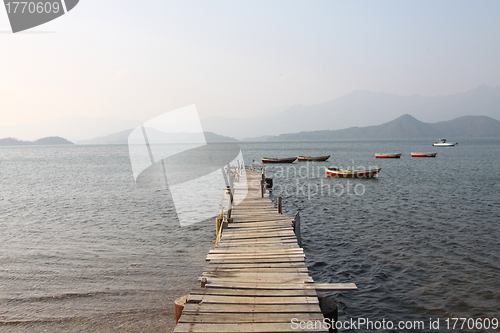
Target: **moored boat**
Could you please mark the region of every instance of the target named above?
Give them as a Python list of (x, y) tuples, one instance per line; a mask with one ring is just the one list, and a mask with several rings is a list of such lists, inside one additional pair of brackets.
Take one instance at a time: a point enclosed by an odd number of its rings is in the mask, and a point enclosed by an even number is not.
[(262, 160), (262, 163), (293, 163), (297, 158), (298, 157), (280, 158), (268, 158), (264, 157), (260, 160)]
[(413, 153), (412, 151), (411, 156), (412, 157), (436, 157), (437, 153)]
[(401, 154), (402, 153), (378, 153), (374, 155), (376, 156), (374, 157), (379, 158), (400, 158)]
[(436, 141), (433, 145), (433, 146), (438, 147), (449, 147), (458, 145), (458, 142), (447, 142), (447, 140), (445, 139), (439, 139), (437, 143)]
[(374, 176), (378, 174), (381, 169), (379, 168), (370, 169), (364, 170), (351, 170), (335, 168), (327, 168), (326, 171), (327, 177), (348, 178), (373, 178)]
[(323, 156), (298, 156), (297, 159), (299, 161), (327, 161), (330, 156), (331, 155)]

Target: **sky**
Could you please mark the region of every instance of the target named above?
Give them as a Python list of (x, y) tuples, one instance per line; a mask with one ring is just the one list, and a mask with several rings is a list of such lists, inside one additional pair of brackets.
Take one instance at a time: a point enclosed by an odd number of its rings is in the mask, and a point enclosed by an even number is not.
[(464, 92), (483, 84), (500, 87), (500, 1), (439, 1), (255, 1), (81, 0), (73, 10), (55, 20), (21, 33), (12, 34), (6, 12), (0, 7), (0, 126), (33, 123), (73, 115), (93, 117), (116, 116), (125, 119), (144, 121), (180, 107), (195, 104), (201, 117), (215, 116), (242, 117), (265, 113), (269, 110), (298, 104), (311, 105), (326, 102), (356, 90), (367, 90), (402, 95), (420, 94), (425, 96), (446, 95)]

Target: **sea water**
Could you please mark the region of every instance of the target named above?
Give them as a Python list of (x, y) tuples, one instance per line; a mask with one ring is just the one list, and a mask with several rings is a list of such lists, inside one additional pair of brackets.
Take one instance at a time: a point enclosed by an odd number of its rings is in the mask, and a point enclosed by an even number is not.
[[(310, 272), (316, 282), (355, 282), (359, 291), (321, 292), (322, 296), (334, 299), (339, 305), (339, 320), (367, 318), (373, 321), (414, 321), (453, 317), (484, 318), (500, 317), (500, 158), (500, 140), (459, 140), (459, 146), (448, 148), (434, 148), (429, 140), (398, 141), (276, 142), (240, 143), (246, 165), (261, 166), (260, 157), (285, 157), (303, 155), (332, 155), (327, 162), (265, 165), (266, 175), (275, 181), (271, 198), (283, 197), (283, 212), (291, 216), (300, 211), (302, 242)], [(0, 147), (0, 330), (9, 331), (130, 331), (153, 332), (173, 326), (173, 300), (195, 287), (214, 237), (215, 222), (211, 219), (185, 227), (179, 226), (168, 190), (161, 186), (144, 189), (135, 186), (126, 145), (103, 146)], [(331, 166), (350, 168), (381, 167), (381, 172), (376, 179), (327, 179), (323, 169)], [(438, 152), (436, 158), (410, 158), (410, 152)], [(402, 153), (401, 159), (375, 159), (375, 153)], [(362, 332), (359, 328), (342, 331)]]

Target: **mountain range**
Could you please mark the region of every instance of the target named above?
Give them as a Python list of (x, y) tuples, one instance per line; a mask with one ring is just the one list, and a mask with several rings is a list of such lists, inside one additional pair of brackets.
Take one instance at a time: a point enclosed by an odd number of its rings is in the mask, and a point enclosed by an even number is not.
[(283, 134), (266, 139), (268, 141), (319, 141), (365, 139), (401, 139), (432, 138), (437, 139), (442, 137), (455, 139), (460, 138), (500, 138), (500, 121), (494, 119), (486, 116), (463, 116), (452, 120), (433, 123), (425, 123), (414, 118), (413, 116), (406, 114), (386, 123), (377, 126), (357, 127), (353, 127), (339, 130), (305, 131), (297, 133)]
[[(148, 141), (153, 142), (175, 143), (178, 142), (186, 143), (193, 142), (198, 142), (200, 137), (198, 134), (188, 133), (165, 133), (148, 127)], [(128, 130), (122, 131), (106, 136), (98, 137), (93, 139), (78, 141), (77, 144), (129, 144), (129, 136), (133, 129)], [(204, 132), (205, 142), (236, 142), (236, 139), (215, 134), (211, 132)], [(136, 144), (141, 142), (132, 142)]]
[[(486, 116), (464, 116), (452, 120), (433, 123), (425, 123), (408, 114), (406, 114), (389, 122), (374, 126), (358, 127), (336, 130), (303, 131), (298, 133), (289, 133), (276, 136), (270, 136), (251, 138), (243, 141), (319, 141), (365, 139), (407, 139), (422, 138), (437, 139), (441, 137), (458, 139), (469, 138), (495, 138), (500, 137), (500, 121)], [(199, 138), (199, 136), (191, 133), (165, 133), (152, 129), (148, 129), (149, 140), (160, 142), (190, 142)], [(78, 142), (76, 144), (127, 144), (129, 135), (133, 131), (131, 129), (106, 136)], [(204, 132), (206, 142), (234, 142), (239, 140), (209, 132)]]
[(202, 119), (202, 123), (204, 130), (213, 132), (240, 139), (305, 131), (346, 129), (354, 126), (363, 127), (377, 125), (388, 122), (404, 114), (410, 114), (427, 123), (435, 123), (469, 115), (486, 116), (496, 119), (500, 119), (500, 87), (491, 87), (484, 85), (463, 93), (446, 96), (434, 96), (430, 97), (417, 95), (407, 96), (401, 96), (379, 92), (363, 91), (355, 91), (325, 103), (310, 106), (298, 105), (290, 107), (280, 112), (266, 116), (241, 118), (213, 117)]
[[(246, 141), (257, 140), (263, 141), (281, 134), (311, 131), (341, 130), (353, 127), (367, 127), (387, 123), (404, 114), (410, 114), (426, 123), (437, 123), (465, 116), (485, 116), (495, 119), (500, 119), (500, 88), (481, 85), (475, 89), (462, 93), (446, 96), (402, 96), (380, 92), (362, 91), (355, 91), (325, 103), (307, 106), (301, 105), (277, 108), (263, 112), (257, 111), (245, 117), (235, 118), (217, 116), (201, 118), (203, 130), (209, 132)], [(86, 143), (99, 137), (116, 136), (109, 139), (111, 143), (124, 143), (123, 133), (139, 126), (142, 122), (138, 120), (126, 120), (115, 117), (97, 117), (69, 116), (36, 124), (0, 126), (0, 137), (16, 137), (25, 140), (35, 140), (42, 137), (53, 136), (60, 136), (77, 143)]]

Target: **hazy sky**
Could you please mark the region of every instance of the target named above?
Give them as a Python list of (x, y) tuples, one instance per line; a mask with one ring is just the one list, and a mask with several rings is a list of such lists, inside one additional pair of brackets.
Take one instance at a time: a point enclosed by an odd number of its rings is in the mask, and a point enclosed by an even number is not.
[(369, 90), (405, 95), (446, 95), (463, 92), (481, 85), (500, 86), (500, 1), (332, 1), (178, 1), (82, 0), (73, 10), (58, 19), (23, 33), (12, 34), (5, 9), (0, 8), (0, 126), (35, 122), (70, 115), (99, 116), (113, 115), (125, 119), (147, 120), (168, 111), (195, 103), (202, 118), (213, 115), (242, 116), (260, 113), (268, 109), (297, 104), (309, 105), (325, 102), (355, 90)]

